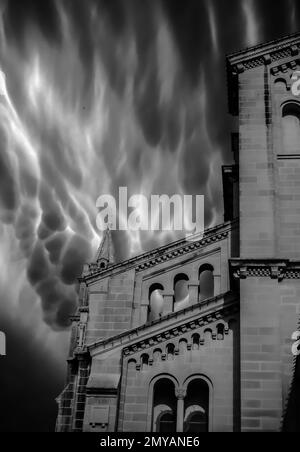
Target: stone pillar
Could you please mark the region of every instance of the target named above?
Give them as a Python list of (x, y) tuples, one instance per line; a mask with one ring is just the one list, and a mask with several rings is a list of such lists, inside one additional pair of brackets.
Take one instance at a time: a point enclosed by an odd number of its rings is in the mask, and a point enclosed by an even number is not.
[(221, 276), (222, 275), (213, 273), (214, 283), (214, 296), (221, 294)]
[(192, 305), (197, 303), (199, 298), (199, 281), (197, 280), (191, 280), (188, 282), (189, 300), (189, 304)]
[(163, 295), (163, 315), (166, 315), (173, 312), (174, 295), (174, 291), (170, 291), (166, 293), (161, 294)]
[(181, 388), (182, 389), (177, 389), (175, 395), (176, 393), (177, 401), (177, 417), (176, 428), (176, 432), (183, 432), (184, 414), (184, 399), (186, 394), (186, 390)]
[(140, 306), (140, 324), (143, 325), (146, 323), (147, 323), (148, 317), (149, 303), (147, 301), (143, 301)]

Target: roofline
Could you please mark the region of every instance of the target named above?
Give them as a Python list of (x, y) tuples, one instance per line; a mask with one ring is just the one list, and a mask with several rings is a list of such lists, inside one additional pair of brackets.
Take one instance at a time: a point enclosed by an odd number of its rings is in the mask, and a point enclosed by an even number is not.
[[(188, 244), (192, 245), (198, 243), (207, 238), (216, 234), (223, 229), (229, 228), (230, 230), (235, 224), (239, 223), (237, 218), (236, 220), (228, 221), (221, 224), (205, 230), (203, 236), (198, 240), (192, 241), (194, 240), (189, 241), (185, 238), (183, 238), (160, 247), (155, 248), (149, 251), (133, 257), (129, 259), (123, 261), (116, 264), (111, 265), (105, 269), (86, 274), (78, 278), (78, 282), (83, 282), (94, 278), (99, 276), (104, 277), (108, 276), (114, 270), (126, 266), (132, 267), (136, 267), (139, 262), (152, 258), (160, 256), (169, 250)], [(190, 235), (190, 238), (194, 237), (196, 238), (198, 234)]]
[(285, 47), (291, 46), (296, 43), (300, 42), (300, 32), (292, 34), (283, 36), (278, 39), (266, 42), (263, 42), (254, 46), (249, 47), (230, 54), (226, 55), (226, 60), (231, 64), (237, 64), (242, 61), (249, 58), (258, 57), (278, 50)]

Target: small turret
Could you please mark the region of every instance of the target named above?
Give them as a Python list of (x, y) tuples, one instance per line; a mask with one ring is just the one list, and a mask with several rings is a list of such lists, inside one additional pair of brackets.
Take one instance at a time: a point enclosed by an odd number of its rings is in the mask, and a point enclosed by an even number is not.
[(107, 227), (107, 228), (104, 232), (103, 237), (100, 244), (98, 249), (94, 260), (93, 263), (98, 269), (104, 269), (111, 265), (115, 263), (114, 255), (114, 251), (112, 239), (111, 234), (109, 227)]

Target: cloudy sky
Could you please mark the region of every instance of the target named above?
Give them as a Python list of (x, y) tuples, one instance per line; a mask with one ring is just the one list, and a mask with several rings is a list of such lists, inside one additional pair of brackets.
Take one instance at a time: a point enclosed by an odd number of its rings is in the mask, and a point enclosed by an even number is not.
[[(96, 199), (103, 193), (117, 194), (119, 186), (127, 186), (130, 194), (205, 194), (205, 224), (209, 226), (222, 222), (221, 164), (231, 164), (230, 133), (235, 126), (227, 111), (225, 55), (260, 42), (276, 39), (299, 30), (300, 4), (297, 0), (151, 0), (15, 0), (0, 1), (0, 328), (7, 336), (7, 357), (0, 357), (0, 430), (53, 430), (56, 412), (55, 398), (63, 387), (66, 354), (69, 336), (68, 317), (77, 306), (76, 278), (81, 272), (82, 264), (92, 258), (101, 237), (96, 225)], [(113, 238), (119, 261), (178, 237), (164, 234), (115, 233)]]

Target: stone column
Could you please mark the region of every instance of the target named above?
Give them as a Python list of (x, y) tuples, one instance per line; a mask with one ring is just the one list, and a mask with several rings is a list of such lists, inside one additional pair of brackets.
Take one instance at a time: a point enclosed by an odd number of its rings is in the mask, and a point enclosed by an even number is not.
[(214, 283), (214, 296), (221, 294), (221, 276), (222, 275), (213, 273)]
[(142, 301), (141, 305), (140, 306), (140, 324), (143, 325), (147, 322), (148, 318), (149, 304), (147, 301)]
[(184, 399), (186, 395), (186, 390), (181, 388), (176, 390), (175, 394), (177, 398), (177, 417), (176, 428), (176, 432), (183, 432), (184, 412)]
[(173, 312), (174, 293), (174, 291), (168, 291), (170, 292), (165, 292), (161, 295), (163, 295), (163, 315), (166, 315)]
[(197, 303), (198, 302), (199, 294), (199, 281), (197, 280), (190, 280), (188, 283), (189, 300), (189, 304), (192, 305)]

